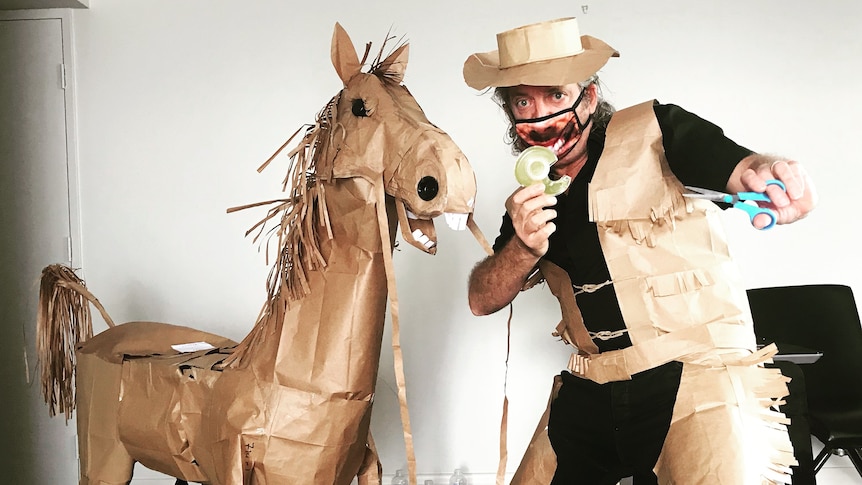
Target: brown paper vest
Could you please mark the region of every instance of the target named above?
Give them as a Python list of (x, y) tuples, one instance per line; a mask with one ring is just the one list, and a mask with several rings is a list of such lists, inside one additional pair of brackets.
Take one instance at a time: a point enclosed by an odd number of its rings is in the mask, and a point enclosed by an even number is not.
[[(740, 273), (733, 262), (716, 206), (709, 201), (684, 199), (682, 184), (671, 174), (664, 156), (660, 131), (650, 101), (616, 113), (608, 127), (605, 149), (589, 188), (591, 220), (596, 222), (603, 251), (631, 341), (630, 348), (597, 354), (584, 326), (567, 273), (545, 261), (540, 265), (550, 288), (559, 299), (564, 317), (555, 334), (579, 348), (568, 366), (573, 373), (600, 383), (628, 379), (634, 374), (673, 360), (683, 361), (683, 374), (670, 430), (655, 470), (661, 484), (734, 484), (789, 483), (789, 466), (795, 463), (786, 430), (787, 418), (773, 409), (787, 393), (786, 379), (777, 371), (762, 367), (776, 351), (774, 347), (755, 352), (753, 326)], [(547, 434), (538, 430), (516, 474), (519, 483), (549, 484), (553, 475)]]

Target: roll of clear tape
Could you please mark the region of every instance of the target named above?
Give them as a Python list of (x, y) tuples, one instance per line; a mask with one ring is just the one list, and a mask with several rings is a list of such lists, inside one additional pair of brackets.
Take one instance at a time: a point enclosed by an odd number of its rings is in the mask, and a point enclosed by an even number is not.
[(519, 184), (523, 186), (528, 186), (540, 182), (544, 184), (545, 188), (544, 192), (549, 195), (555, 196), (564, 192), (568, 187), (571, 182), (571, 178), (567, 175), (553, 181), (550, 177), (550, 168), (557, 160), (556, 156), (550, 148), (539, 146), (531, 146), (523, 151), (516, 161), (515, 168), (515, 177)]

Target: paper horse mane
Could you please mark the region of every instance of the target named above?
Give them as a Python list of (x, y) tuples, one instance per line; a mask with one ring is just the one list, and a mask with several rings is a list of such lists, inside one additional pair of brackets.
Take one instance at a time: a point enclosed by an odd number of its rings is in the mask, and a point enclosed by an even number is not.
[[(343, 128), (334, 117), (342, 92), (338, 92), (318, 114), (314, 123), (300, 128), (257, 170), (262, 171), (305, 129), (303, 138), (288, 155), (291, 161), (284, 182), (284, 190), (290, 190), (292, 195), (288, 198), (229, 209), (229, 212), (264, 205), (278, 204), (271, 208), (267, 216), (245, 234), (260, 230), (259, 237), (268, 221), (279, 217), (279, 225), (268, 232), (267, 237), (278, 236), (277, 258), (268, 282), (269, 302), (280, 300), (284, 289), (288, 300), (297, 300), (308, 293), (307, 273), (323, 267), (326, 263), (320, 252), (320, 242), (314, 229), (321, 225), (326, 227), (328, 237), (332, 237), (325, 201), (324, 183), (331, 181), (335, 154), (329, 150), (338, 148), (332, 138), (338, 128)], [(375, 76), (385, 83), (392, 83), (395, 87), (401, 83), (406, 65), (408, 44), (400, 44), (387, 58), (383, 56), (391, 37), (386, 37), (377, 56), (371, 64), (368, 73)], [(343, 31), (336, 27), (333, 50), (344, 49)], [(364, 64), (371, 46), (369, 42), (360, 65)]]
[[(308, 293), (306, 273), (325, 266), (315, 228), (322, 225), (326, 227), (328, 237), (332, 237), (326, 207), (323, 183), (332, 181), (332, 163), (336, 155), (328, 150), (335, 148), (332, 137), (338, 124), (335, 114), (342, 92), (338, 92), (318, 114), (314, 123), (300, 128), (257, 170), (262, 171), (305, 129), (303, 138), (288, 155), (291, 161), (284, 182), (284, 190), (290, 190), (291, 197), (229, 209), (229, 212), (264, 205), (278, 204), (271, 208), (267, 216), (248, 231), (246, 236), (256, 230), (260, 231), (255, 240), (262, 235), (267, 222), (276, 218), (280, 219), (277, 227), (270, 229), (266, 237), (278, 236), (277, 258), (268, 282), (269, 301), (279, 300), (283, 290), (287, 290), (285, 297), (289, 300), (297, 300)], [(403, 44), (383, 61), (382, 56), (391, 38), (387, 37), (368, 72), (384, 82), (398, 85), (402, 81), (406, 60), (407, 44)], [(342, 35), (337, 26), (333, 49), (343, 49), (338, 38)], [(365, 55), (360, 65), (364, 64), (370, 48), (370, 42), (366, 47)], [(404, 61), (399, 59), (403, 52)]]
[[(270, 303), (296, 300), (309, 293), (306, 274), (327, 265), (320, 251), (320, 242), (315, 228), (322, 226), (326, 228), (328, 238), (332, 237), (325, 200), (324, 184), (332, 180), (332, 163), (336, 155), (329, 150), (334, 147), (332, 137), (338, 124), (335, 114), (341, 95), (339, 91), (318, 114), (314, 123), (300, 128), (257, 170), (262, 171), (305, 129), (303, 138), (289, 154), (290, 162), (287, 175), (284, 180), (284, 190), (290, 190), (291, 197), (233, 208), (229, 212), (264, 205), (273, 205), (266, 217), (250, 229), (246, 235), (259, 230), (256, 240), (263, 235), (267, 222), (277, 218), (279, 223), (265, 234), (267, 238), (278, 237), (278, 252), (267, 285)], [(402, 53), (406, 56), (407, 44), (402, 44), (396, 53), (382, 61), (382, 56), (391, 38), (387, 37), (367, 72), (385, 82), (400, 85), (406, 60), (397, 60)], [(340, 34), (336, 29), (335, 48), (343, 48), (337, 41)], [(370, 42), (366, 48), (363, 64), (371, 46)]]
[[(447, 134), (429, 122), (402, 82), (408, 47), (403, 43), (382, 61), (382, 50), (368, 72), (361, 72), (361, 62), (346, 32), (336, 23), (332, 47), (332, 62), (345, 87), (328, 103), (289, 154), (290, 165), (284, 185), (288, 198), (246, 206), (271, 205), (266, 217), (249, 231), (277, 241), (277, 254), (268, 282), (268, 297), (253, 329), (239, 344), (213, 334), (165, 323), (133, 322), (116, 325), (72, 269), (54, 264), (44, 269), (37, 326), (43, 392), (52, 412), (70, 414), (76, 406), (81, 467), (80, 485), (129, 482), (134, 462), (184, 480), (214, 485), (267, 484), (348, 484), (358, 475), (361, 483), (379, 480), (380, 467), (369, 428), (387, 301), (392, 305), (393, 344), (410, 479), (415, 484), (415, 470), (400, 351), (392, 250), (396, 227), (401, 226), (404, 241), (433, 255), (437, 246), (433, 218), (443, 214), (455, 229), (469, 227), (488, 250), (471, 217), (475, 193), (475, 177), (466, 159)], [(98, 308), (111, 328), (92, 337), (88, 303)], [(261, 170), (300, 133), (302, 128), (265, 163)], [(187, 351), (175, 344), (207, 344)]]

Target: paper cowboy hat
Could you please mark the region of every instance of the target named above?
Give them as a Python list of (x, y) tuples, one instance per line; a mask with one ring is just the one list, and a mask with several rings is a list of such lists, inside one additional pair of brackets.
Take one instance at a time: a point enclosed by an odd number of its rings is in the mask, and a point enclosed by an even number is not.
[(472, 55), (465, 61), (463, 72), (465, 81), (470, 87), (479, 90), (489, 87), (500, 87), (521, 85), (554, 86), (584, 81), (595, 73), (612, 57), (618, 57), (619, 53), (601, 40), (587, 35), (581, 36), (576, 18), (562, 18), (555, 20), (527, 25), (497, 34), (497, 50)]

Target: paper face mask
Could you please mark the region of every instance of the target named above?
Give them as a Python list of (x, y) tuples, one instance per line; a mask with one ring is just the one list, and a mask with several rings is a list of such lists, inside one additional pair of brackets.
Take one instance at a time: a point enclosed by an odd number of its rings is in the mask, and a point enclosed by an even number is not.
[(573, 135), (582, 133), (592, 120), (589, 114), (586, 121), (582, 123), (577, 115), (576, 111), (582, 100), (586, 90), (582, 89), (578, 97), (571, 107), (562, 110), (545, 116), (535, 118), (514, 120), (516, 131), (519, 137), (529, 145), (536, 145), (549, 147), (556, 153)]
[[(362, 64), (346, 32), (336, 23), (332, 46), (332, 62), (345, 87), (326, 105), (289, 154), (289, 173), (284, 182), (290, 192), (284, 199), (246, 206), (271, 205), (265, 218), (252, 229), (277, 240), (276, 262), (267, 283), (268, 297), (252, 330), (239, 344), (208, 333), (165, 323), (137, 322), (114, 325), (97, 300), (69, 268), (53, 265), (44, 269), (38, 323), (43, 392), (52, 412), (70, 415), (77, 405), (81, 485), (129, 482), (135, 462), (186, 481), (217, 485), (348, 484), (358, 475), (360, 483), (379, 478), (379, 461), (368, 431), (382, 339), (387, 300), (397, 303), (391, 257), (397, 222), (402, 220), (407, 241), (431, 254), (436, 246), (432, 219), (444, 213), (455, 228), (474, 227), (471, 216), (476, 193), (475, 177), (467, 160), (449, 136), (431, 123), (401, 82), (407, 61), (407, 44), (372, 60), (369, 72), (361, 72)], [(111, 328), (93, 337), (88, 302), (99, 308)], [(398, 389), (405, 387), (397, 336), (397, 312), (391, 313)], [(411, 436), (404, 392), (399, 392), (405, 436)], [(407, 449), (410, 475), (416, 481), (411, 438)], [(180, 344), (196, 343), (188, 353)]]

